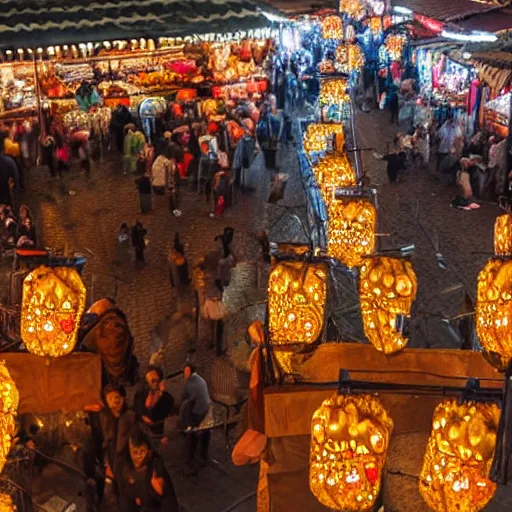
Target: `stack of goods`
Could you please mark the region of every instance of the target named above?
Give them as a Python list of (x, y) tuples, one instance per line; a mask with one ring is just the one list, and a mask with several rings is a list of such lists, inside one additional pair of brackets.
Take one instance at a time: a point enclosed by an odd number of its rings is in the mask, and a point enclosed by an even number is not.
[(18, 112), (23, 111), (35, 110), (37, 106), (33, 68), (31, 65), (7, 65), (0, 68), (0, 112), (2, 113), (10, 111), (14, 111)]

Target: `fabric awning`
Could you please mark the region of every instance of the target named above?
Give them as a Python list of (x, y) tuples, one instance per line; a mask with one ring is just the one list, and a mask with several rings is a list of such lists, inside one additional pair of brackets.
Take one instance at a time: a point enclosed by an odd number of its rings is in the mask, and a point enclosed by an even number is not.
[(84, 0), (78, 3), (67, 0), (3, 0), (0, 4), (0, 48), (34, 47), (60, 44), (138, 38), (179, 37), (195, 34), (232, 32), (267, 27), (272, 23), (269, 18), (280, 16), (280, 11), (252, 0), (144, 0)]
[(512, 10), (511, 6), (506, 8), (498, 9), (482, 13), (460, 21), (456, 23), (460, 28), (469, 31), (499, 32), (505, 30), (512, 29)]
[(483, 13), (497, 9), (496, 5), (468, 0), (451, 0), (447, 2), (446, 0), (392, 0), (392, 6), (400, 6), (408, 8), (415, 12), (440, 21), (454, 21), (463, 19), (474, 15)]

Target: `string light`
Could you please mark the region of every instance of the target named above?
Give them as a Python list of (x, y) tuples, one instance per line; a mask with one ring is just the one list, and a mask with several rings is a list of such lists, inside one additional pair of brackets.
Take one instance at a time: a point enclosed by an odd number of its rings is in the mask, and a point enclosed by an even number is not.
[(441, 33), (441, 37), (448, 39), (464, 42), (472, 42), (476, 43), (481, 42), (493, 42), (497, 41), (498, 37), (494, 34), (482, 32), (472, 32), (471, 34), (467, 34), (452, 32), (444, 29)]

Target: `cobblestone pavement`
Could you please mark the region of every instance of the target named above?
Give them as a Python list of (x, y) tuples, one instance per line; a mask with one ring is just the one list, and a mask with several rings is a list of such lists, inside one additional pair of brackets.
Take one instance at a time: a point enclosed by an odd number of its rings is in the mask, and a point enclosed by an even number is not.
[[(170, 214), (164, 197), (154, 196), (154, 211), (146, 216), (138, 213), (138, 199), (132, 176), (122, 175), (120, 160), (106, 160), (94, 166), (89, 179), (75, 170), (61, 183), (50, 178), (47, 171), (41, 169), (31, 170), (28, 177), (29, 189), (23, 199), (33, 208), (46, 245), (50, 247), (68, 247), (91, 256), (83, 277), (93, 299), (115, 295), (121, 308), (127, 313), (136, 342), (136, 353), (143, 367), (147, 364), (155, 339), (163, 339), (165, 368), (168, 373), (179, 371), (186, 359), (193, 359), (198, 365), (199, 371), (208, 381), (213, 395), (235, 402), (247, 378), (228, 357), (217, 358), (208, 347), (208, 329), (201, 325), (199, 345), (193, 353), (193, 329), (188, 319), (170, 319), (178, 308), (190, 304), (188, 295), (179, 299), (171, 291), (168, 281), (167, 253), (176, 231), (181, 233), (191, 265), (203, 254), (219, 249), (214, 238), (227, 224), (235, 228), (234, 248), (241, 263), (233, 271), (233, 282), (226, 292), (226, 300), (232, 315), (227, 322), (228, 348), (235, 361), (244, 360), (247, 350), (244, 340), (246, 328), (253, 319), (263, 315), (264, 284), (257, 291), (255, 263), (258, 247), (253, 235), (260, 229), (270, 230), (272, 240), (301, 241), (300, 226), (285, 208), (267, 204), (270, 180), (259, 154), (251, 170), (250, 181), (255, 190), (239, 196), (222, 221), (208, 219), (209, 206), (193, 191), (184, 188), (182, 196), (183, 217), (177, 219)], [(385, 247), (411, 242), (417, 245), (413, 261), (419, 282), (418, 310), (452, 315), (461, 309), (462, 291), (451, 291), (462, 283), (474, 299), (476, 275), (488, 257), (473, 251), (491, 251), (492, 227), (498, 208), (485, 204), (480, 210), (467, 212), (452, 209), (449, 204), (456, 191), (443, 186), (427, 171), (413, 170), (396, 186), (387, 185), (384, 164), (374, 160), (371, 153), (363, 153), (364, 164), (373, 186), (378, 187), (382, 232), (391, 234), (381, 238)], [(233, 468), (222, 435), (215, 432), (211, 454), (221, 465), (203, 470), (198, 477), (184, 478), (180, 467), (178, 440), (168, 455), (177, 491), (186, 511), (223, 511), (245, 497), (250, 497), (233, 510), (240, 512), (255, 510), (254, 492), (257, 476), (256, 468)], [(132, 224), (136, 218), (141, 219), (148, 230), (147, 267), (137, 272), (131, 262), (118, 262), (117, 232), (122, 221)], [(384, 150), (386, 141), (393, 136), (385, 114), (376, 112), (369, 114), (358, 114), (357, 120), (360, 146)], [(285, 204), (304, 205), (304, 195), (298, 174), (295, 148), (291, 145), (282, 151), (281, 169), (290, 175)], [(436, 237), (449, 266), (447, 272), (438, 269), (432, 244)], [(179, 392), (179, 384), (175, 380), (170, 385), (172, 392)], [(418, 218), (425, 230), (419, 227)]]

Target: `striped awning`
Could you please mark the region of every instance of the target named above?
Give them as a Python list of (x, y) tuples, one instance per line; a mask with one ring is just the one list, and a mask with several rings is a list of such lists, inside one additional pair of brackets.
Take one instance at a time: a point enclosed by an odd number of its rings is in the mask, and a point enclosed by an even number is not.
[(0, 0), (0, 48), (22, 48), (61, 44), (137, 38), (179, 37), (196, 34), (233, 32), (268, 27), (282, 13), (267, 5), (260, 4), (253, 0), (75, 0)]

